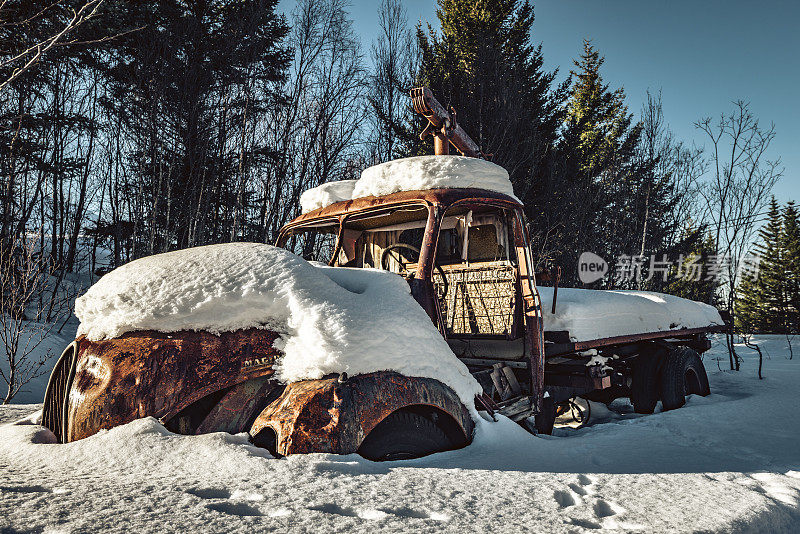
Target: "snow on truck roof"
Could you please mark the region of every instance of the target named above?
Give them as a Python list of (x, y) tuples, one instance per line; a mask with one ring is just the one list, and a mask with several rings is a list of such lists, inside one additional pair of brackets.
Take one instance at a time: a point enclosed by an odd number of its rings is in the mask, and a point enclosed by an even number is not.
[(459, 188), (476, 188), (502, 193), (516, 199), (508, 173), (503, 167), (481, 159), (461, 156), (419, 156), (394, 160), (366, 168), (358, 180), (345, 180), (326, 183), (306, 191), (300, 197), (302, 214), (325, 207), (335, 203), (371, 196), (381, 196), (402, 191)]

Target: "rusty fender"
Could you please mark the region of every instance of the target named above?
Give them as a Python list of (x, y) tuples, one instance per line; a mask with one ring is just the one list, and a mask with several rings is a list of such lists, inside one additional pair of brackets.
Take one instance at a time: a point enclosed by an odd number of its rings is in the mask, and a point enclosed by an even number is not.
[(368, 433), (388, 415), (401, 408), (421, 406), (441, 410), (454, 420), (467, 443), (471, 441), (474, 424), (468, 411), (451, 388), (434, 379), (404, 376), (394, 372), (377, 372), (350, 377), (342, 382), (336, 377), (290, 383), (279, 397), (262, 411), (253, 424), (250, 433), (254, 437), (264, 430), (276, 432), (275, 451), (282, 455), (321, 452), (344, 454), (355, 453)]
[(209, 395), (230, 388), (200, 427), (192, 429), (193, 433), (224, 430), (231, 432), (244, 432), (255, 414), (231, 418), (231, 414), (242, 413), (252, 399), (263, 398), (275, 384), (267, 378), (274, 373), (272, 365), (279, 352), (271, 346), (278, 334), (267, 330), (250, 329), (216, 335), (206, 332), (185, 331), (168, 334), (151, 331), (132, 332), (113, 339), (95, 342), (82, 337), (76, 341), (76, 359), (73, 380), (63, 399), (45, 398), (45, 412), (56, 410), (64, 403), (63, 435), (57, 435), (62, 442), (74, 441), (142, 417), (151, 416), (166, 422), (192, 403)]

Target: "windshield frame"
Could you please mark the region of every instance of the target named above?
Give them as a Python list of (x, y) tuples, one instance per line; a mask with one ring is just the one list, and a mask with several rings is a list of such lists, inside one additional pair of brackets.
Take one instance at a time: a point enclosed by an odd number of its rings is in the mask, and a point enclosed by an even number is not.
[[(326, 216), (289, 223), (281, 229), (275, 247), (284, 248), (292, 235), (299, 230), (310, 229), (321, 226), (336, 225), (336, 241), (333, 253), (327, 264), (331, 265), (341, 250), (343, 232), (347, 227), (347, 222), (362, 220), (387, 214), (413, 207), (425, 209), (427, 214), (425, 218), (425, 231), (422, 245), (425, 246), (425, 240), (429, 234), (432, 221), (432, 210), (433, 204), (422, 199), (417, 199), (409, 201), (395, 203), (389, 205), (373, 206), (357, 211), (343, 213), (337, 216)], [(415, 276), (420, 277), (425, 271), (422, 252), (420, 258)]]

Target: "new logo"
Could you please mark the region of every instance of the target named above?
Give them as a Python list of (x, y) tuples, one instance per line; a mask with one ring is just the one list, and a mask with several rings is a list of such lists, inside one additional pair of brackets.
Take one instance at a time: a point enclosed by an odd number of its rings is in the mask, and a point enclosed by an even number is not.
[(603, 278), (608, 272), (608, 264), (604, 259), (591, 252), (583, 252), (579, 258), (578, 263), (578, 271), (579, 279), (585, 284), (589, 284)]

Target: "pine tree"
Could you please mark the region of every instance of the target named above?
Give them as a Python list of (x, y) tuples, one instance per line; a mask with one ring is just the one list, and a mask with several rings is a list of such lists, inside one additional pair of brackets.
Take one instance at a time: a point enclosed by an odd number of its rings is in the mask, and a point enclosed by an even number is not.
[(621, 151), (632, 150), (638, 138), (638, 131), (631, 129), (633, 116), (628, 112), (622, 87), (612, 91), (604, 81), (600, 73), (600, 69), (605, 60), (589, 41), (584, 41), (584, 50), (579, 60), (573, 61), (576, 68), (571, 74), (575, 80), (569, 101), (565, 135), (574, 145), (580, 159), (579, 168), (584, 174), (599, 178), (619, 156)]
[(786, 324), (788, 333), (796, 334), (800, 332), (800, 225), (798, 219), (798, 210), (793, 201), (789, 201), (783, 211), (783, 241), (782, 245), (783, 251), (786, 292), (787, 314)]
[(740, 280), (737, 290), (736, 311), (735, 319), (737, 328), (740, 332), (749, 333), (766, 331), (764, 318), (766, 317), (767, 311), (766, 307), (761, 295), (762, 287), (757, 277), (749, 275), (743, 275)]
[[(418, 82), (429, 86), (444, 105), (457, 110), (457, 120), (487, 154), (492, 154), (494, 161), (508, 170), (516, 193), (533, 214), (543, 202), (541, 185), (548, 171), (551, 154), (563, 116), (566, 85), (554, 87), (555, 72), (544, 72), (541, 47), (534, 46), (531, 41), (534, 18), (533, 8), (528, 0), (438, 0), (437, 14), (442, 33), (435, 32), (429, 27), (427, 32), (418, 26), (417, 35), (421, 58)], [(415, 142), (414, 153), (431, 153), (430, 142)]]
[(667, 284), (661, 287), (646, 287), (647, 290), (658, 290), (666, 293), (684, 298), (701, 302), (713, 302), (717, 286), (715, 280), (708, 280), (703, 266), (708, 265), (709, 257), (715, 254), (713, 238), (708, 232), (705, 226), (696, 227), (689, 224), (685, 229), (678, 245), (671, 251), (670, 256), (677, 253), (681, 261), (670, 271)]
[(567, 266), (576, 265), (577, 256), (584, 251), (593, 251), (611, 260), (622, 254), (638, 254), (636, 228), (638, 217), (632, 202), (638, 178), (651, 169), (640, 165), (635, 152), (641, 135), (641, 126), (635, 123), (624, 102), (625, 96), (623, 89), (612, 90), (604, 81), (600, 72), (604, 59), (589, 41), (585, 41), (583, 54), (575, 62), (567, 115), (556, 153), (558, 165), (551, 176), (546, 193), (547, 209), (542, 212), (545, 227), (559, 230), (559, 264)]
[(787, 313), (788, 309), (784, 243), (783, 220), (778, 203), (774, 197), (771, 201), (766, 224), (759, 231), (759, 239), (754, 248), (760, 259), (757, 276), (744, 276), (737, 290), (737, 300), (738, 308), (736, 316), (739, 328), (748, 333), (783, 333), (787, 331)]
[(116, 25), (113, 31), (121, 35), (107, 44), (108, 51), (97, 64), (109, 83), (109, 112), (121, 123), (132, 149), (130, 182), (122, 184), (123, 196), (142, 199), (142, 212), (138, 215), (133, 257), (200, 244), (228, 241), (242, 234), (240, 213), (247, 202), (243, 187), (249, 168), (274, 155), (273, 147), (267, 146), (254, 135), (255, 125), (264, 110), (277, 104), (276, 87), (285, 77), (290, 57), (283, 43), (289, 29), (283, 17), (275, 12), (277, 0), (219, 0), (186, 3), (173, 0), (158, 2), (111, 2), (106, 23)]

